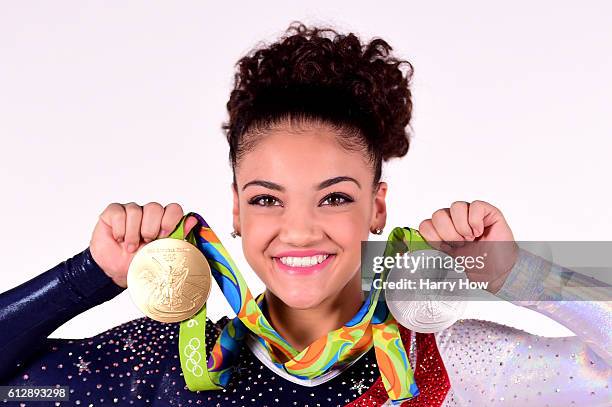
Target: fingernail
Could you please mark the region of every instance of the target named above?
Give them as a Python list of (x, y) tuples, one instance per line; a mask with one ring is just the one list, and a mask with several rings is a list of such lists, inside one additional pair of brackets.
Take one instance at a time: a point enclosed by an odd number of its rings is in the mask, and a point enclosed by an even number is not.
[(162, 229), (160, 233), (160, 236), (165, 236), (169, 233), (167, 231)]
[(134, 244), (129, 244), (127, 247), (128, 251), (131, 252), (135, 251), (136, 247)]

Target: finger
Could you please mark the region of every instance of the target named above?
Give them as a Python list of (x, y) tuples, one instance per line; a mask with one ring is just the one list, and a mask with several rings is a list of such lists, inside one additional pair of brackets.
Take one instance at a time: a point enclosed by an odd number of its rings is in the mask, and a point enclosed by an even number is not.
[(156, 202), (150, 202), (143, 206), (143, 212), (140, 232), (143, 240), (147, 243), (155, 239), (158, 235), (161, 227), (161, 223), (164, 211), (164, 209), (162, 205)]
[(452, 246), (459, 246), (459, 247), (463, 245), (464, 239), (457, 231), (454, 226), (450, 216), (450, 212), (449, 208), (444, 208), (438, 210), (434, 212), (431, 219), (434, 227), (437, 233), (442, 239), (445, 242)]
[(185, 230), (185, 237), (190, 232), (193, 227), (197, 224), (198, 220), (194, 216), (190, 216), (186, 219), (185, 223), (185, 227), (184, 232)]
[(468, 202), (462, 201), (456, 201), (451, 204), (450, 209), (450, 213), (451, 219), (457, 232), (462, 235), (464, 239), (471, 241), (474, 239), (473, 232), (469, 224), (468, 219)]
[(102, 213), (99, 218), (110, 228), (114, 239), (119, 243), (123, 242), (125, 235), (125, 215), (126, 217), (124, 206), (118, 203), (110, 203), (105, 209)]
[(419, 224), (418, 230), (421, 235), (432, 248), (442, 251), (446, 251), (450, 249), (450, 248), (443, 240), (439, 235), (436, 230), (432, 222), (432, 219), (426, 219)]
[(164, 212), (162, 219), (161, 225), (161, 229), (159, 237), (167, 237), (176, 227), (183, 215), (183, 209), (179, 204), (175, 203), (171, 203), (165, 207)]
[(125, 205), (124, 205), (126, 213), (126, 227), (125, 240), (127, 247), (128, 252), (134, 252), (138, 247), (140, 243), (140, 234), (142, 215), (142, 208), (134, 202), (131, 202)]
[(484, 228), (491, 225), (497, 221), (501, 213), (496, 207), (484, 201), (476, 200), (469, 205), (468, 212), (468, 221), (474, 232), (474, 236), (477, 237), (481, 236), (484, 232)]

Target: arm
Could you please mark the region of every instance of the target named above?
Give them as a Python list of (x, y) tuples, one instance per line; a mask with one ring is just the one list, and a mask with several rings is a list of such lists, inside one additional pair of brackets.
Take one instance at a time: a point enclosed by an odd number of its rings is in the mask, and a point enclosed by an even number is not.
[(533, 335), (518, 329), (488, 321), (472, 319), (458, 320), (453, 326), (435, 335), (451, 384), (451, 393), (448, 397), (457, 400), (457, 406), (502, 406), (541, 407), (547, 405), (557, 407), (585, 406), (594, 407), (609, 407), (612, 394), (612, 368), (577, 336), (552, 338)]
[[(519, 249), (519, 255), (515, 264), (503, 285), (495, 295), (514, 304), (526, 307), (549, 317), (565, 326), (609, 365), (612, 365), (612, 299), (609, 286), (592, 278), (550, 262), (523, 249)], [(594, 299), (603, 299), (598, 302)]]
[(26, 361), (51, 333), (67, 321), (84, 311), (111, 299), (124, 290), (113, 282), (95, 262), (88, 248), (80, 253), (32, 279), (0, 295), (0, 381), (9, 376), (17, 365)]
[[(530, 334), (521, 330), (487, 321), (473, 320), (460, 320), (450, 328), (437, 334), (437, 339), (450, 379), (455, 399), (460, 400), (460, 405), (487, 405), (503, 404), (524, 406), (609, 406), (612, 393), (612, 368), (610, 362), (611, 310), (611, 302), (586, 301), (590, 288), (595, 286), (587, 277), (550, 263), (539, 257), (521, 249), (518, 259), (506, 281), (496, 295), (502, 298), (544, 314), (572, 330), (578, 336), (550, 338)], [(570, 294), (572, 301), (555, 301), (560, 298), (568, 299)], [(583, 281), (582, 288), (576, 288), (578, 281)]]

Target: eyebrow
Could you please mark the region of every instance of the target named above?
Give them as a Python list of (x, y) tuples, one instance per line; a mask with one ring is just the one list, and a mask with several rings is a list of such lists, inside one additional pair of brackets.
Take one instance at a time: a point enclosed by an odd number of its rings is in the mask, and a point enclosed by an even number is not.
[[(353, 182), (361, 189), (361, 184), (355, 179), (351, 177), (347, 176), (339, 176), (337, 177), (331, 178), (324, 181), (317, 185), (316, 190), (321, 190), (335, 184), (346, 181)], [(243, 191), (249, 186), (253, 186), (258, 185), (266, 188), (282, 192), (286, 191), (284, 187), (280, 185), (270, 181), (260, 180), (254, 180), (245, 184), (242, 189)]]

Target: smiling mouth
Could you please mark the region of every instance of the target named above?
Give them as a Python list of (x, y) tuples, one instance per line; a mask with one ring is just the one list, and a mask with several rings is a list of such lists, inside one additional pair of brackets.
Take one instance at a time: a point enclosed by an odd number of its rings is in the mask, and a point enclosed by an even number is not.
[(325, 253), (324, 255), (320, 255), (300, 257), (288, 256), (279, 258), (280, 262), (286, 265), (294, 267), (310, 267), (322, 263), (329, 255)]
[(278, 270), (291, 274), (310, 274), (318, 272), (326, 268), (331, 262), (335, 258), (334, 254), (324, 254), (320, 255), (298, 257), (292, 256), (274, 257), (273, 260)]

